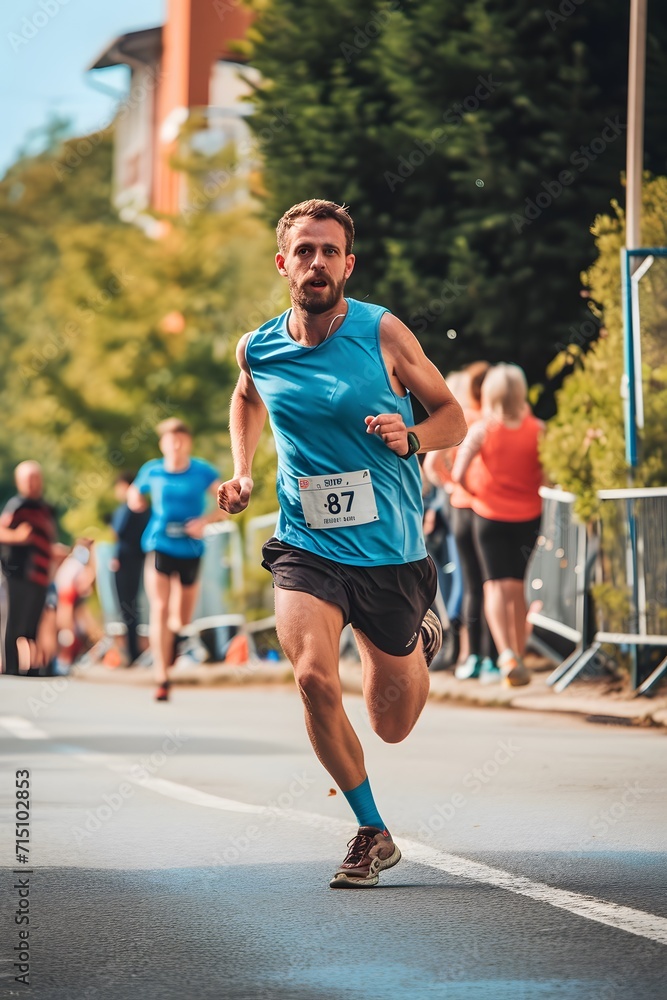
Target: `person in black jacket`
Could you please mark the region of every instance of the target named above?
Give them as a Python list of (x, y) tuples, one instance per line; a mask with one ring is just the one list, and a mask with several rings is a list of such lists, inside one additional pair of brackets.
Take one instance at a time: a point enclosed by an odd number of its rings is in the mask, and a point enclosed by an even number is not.
[(127, 492), (134, 478), (132, 473), (123, 473), (117, 478), (115, 486), (115, 496), (121, 503), (112, 515), (111, 524), (117, 540), (116, 552), (110, 566), (114, 574), (122, 618), (127, 630), (127, 641), (128, 661), (130, 665), (136, 660), (140, 653), (137, 636), (138, 612), (137, 600), (143, 571), (144, 555), (141, 546), (141, 538), (150, 517), (150, 509), (139, 513), (130, 510), (126, 502)]
[(15, 472), (17, 494), (8, 501), (0, 517), (0, 527), (14, 531), (26, 523), (31, 529), (27, 537), (16, 536), (2, 547), (2, 569), (5, 580), (8, 600), (8, 612), (4, 626), (4, 671), (8, 674), (19, 674), (18, 639), (35, 640), (50, 580), (53, 546), (57, 538), (56, 512), (43, 498), (43, 479), (40, 464), (34, 461), (24, 461), (17, 466)]

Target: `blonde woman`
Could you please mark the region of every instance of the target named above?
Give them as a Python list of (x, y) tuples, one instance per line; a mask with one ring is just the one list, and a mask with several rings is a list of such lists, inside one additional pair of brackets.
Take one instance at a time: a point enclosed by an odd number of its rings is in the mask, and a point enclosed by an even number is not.
[(515, 365), (501, 364), (488, 371), (482, 386), (482, 419), (475, 424), (459, 449), (452, 473), (452, 480), (463, 485), (471, 495), (474, 515), (474, 534), (484, 578), (484, 604), (486, 617), (498, 650), (497, 673), (510, 686), (528, 684), (531, 675), (522, 662), (526, 642), (524, 579), (527, 564), (539, 532), (542, 505), (539, 489), (544, 479), (537, 447), (545, 425), (531, 414), (527, 401), (527, 383), (522, 369)]

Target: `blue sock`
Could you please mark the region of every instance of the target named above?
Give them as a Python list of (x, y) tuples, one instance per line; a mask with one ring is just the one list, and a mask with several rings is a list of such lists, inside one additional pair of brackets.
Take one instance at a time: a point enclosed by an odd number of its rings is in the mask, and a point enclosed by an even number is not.
[(342, 792), (356, 815), (359, 826), (370, 826), (381, 830), (385, 830), (385, 825), (377, 809), (370, 786), (368, 776), (358, 787)]

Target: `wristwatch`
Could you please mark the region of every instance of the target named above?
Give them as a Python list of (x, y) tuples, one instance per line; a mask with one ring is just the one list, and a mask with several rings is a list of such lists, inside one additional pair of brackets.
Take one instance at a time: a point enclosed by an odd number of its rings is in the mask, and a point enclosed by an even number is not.
[(409, 430), (407, 434), (408, 446), (408, 451), (403, 455), (398, 456), (402, 459), (408, 459), (419, 451), (421, 446), (418, 438), (415, 432)]

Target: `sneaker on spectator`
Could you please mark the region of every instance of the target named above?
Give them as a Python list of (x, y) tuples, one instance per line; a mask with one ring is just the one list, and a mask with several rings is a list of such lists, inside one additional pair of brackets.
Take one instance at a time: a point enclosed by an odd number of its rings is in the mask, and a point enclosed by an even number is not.
[(521, 658), (517, 657), (514, 664), (505, 664), (502, 669), (503, 679), (503, 683), (507, 686), (511, 687), (522, 686), (529, 684), (531, 680), (531, 672), (525, 665)]
[(497, 662), (501, 672), (503, 683), (507, 686), (513, 687), (526, 685), (530, 682), (531, 678), (530, 672), (525, 666), (521, 657), (510, 649), (506, 649), (500, 655)]
[(484, 657), (481, 663), (479, 677), (480, 684), (491, 684), (500, 682), (501, 678), (501, 671), (497, 664), (489, 657)]
[(471, 679), (475, 679), (479, 677), (482, 664), (481, 658), (475, 654), (470, 654), (464, 663), (458, 665), (455, 670), (455, 677), (460, 680)]

